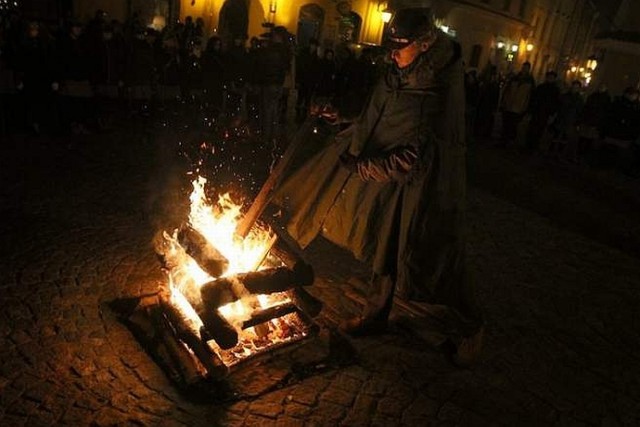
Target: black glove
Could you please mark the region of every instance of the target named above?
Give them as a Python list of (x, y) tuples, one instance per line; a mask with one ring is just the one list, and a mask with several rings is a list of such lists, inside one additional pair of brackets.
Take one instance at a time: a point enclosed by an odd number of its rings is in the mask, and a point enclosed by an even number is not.
[(339, 158), (341, 166), (348, 170), (350, 172), (356, 172), (357, 168), (358, 158), (348, 152), (343, 152), (345, 153), (341, 154)]

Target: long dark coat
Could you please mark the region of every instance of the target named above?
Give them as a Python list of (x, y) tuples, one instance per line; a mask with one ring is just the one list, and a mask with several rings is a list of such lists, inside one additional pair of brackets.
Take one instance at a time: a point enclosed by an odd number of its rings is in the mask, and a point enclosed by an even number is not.
[[(434, 45), (406, 70), (390, 67), (388, 72), (375, 88), (368, 104), (358, 120), (300, 168), (281, 187), (275, 199), (292, 214), (287, 227), (290, 233), (304, 248), (320, 233), (333, 242), (349, 250), (360, 260), (371, 262), (375, 273), (396, 276), (396, 293), (407, 299), (416, 299), (453, 308), (464, 317), (475, 314), (464, 271), (465, 159), (464, 114), (464, 83), (459, 44), (441, 33)], [(339, 156), (347, 150), (358, 158), (357, 171), (352, 173), (340, 165)]]

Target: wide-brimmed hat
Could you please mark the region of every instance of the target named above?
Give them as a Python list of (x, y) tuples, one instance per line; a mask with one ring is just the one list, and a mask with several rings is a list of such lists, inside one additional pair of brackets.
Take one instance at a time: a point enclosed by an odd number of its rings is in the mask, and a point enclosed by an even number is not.
[(435, 27), (433, 21), (431, 8), (427, 7), (418, 7), (414, 8), (406, 8), (397, 10), (394, 14), (390, 22), (383, 45), (388, 48), (393, 49), (401, 49), (407, 46), (416, 40), (432, 33)]

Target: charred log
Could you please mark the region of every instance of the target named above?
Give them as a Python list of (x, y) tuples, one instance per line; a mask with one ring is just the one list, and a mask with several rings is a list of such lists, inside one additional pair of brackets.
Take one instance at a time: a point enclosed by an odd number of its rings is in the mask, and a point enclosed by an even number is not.
[(216, 307), (205, 306), (204, 304), (200, 304), (196, 309), (197, 314), (201, 318), (205, 329), (204, 334), (208, 335), (211, 339), (215, 340), (218, 345), (223, 349), (229, 349), (234, 347), (238, 342), (238, 334), (236, 330), (218, 311)]
[(193, 294), (188, 292), (183, 294), (185, 298), (193, 308), (201, 320), (204, 325), (204, 330), (200, 332), (204, 340), (213, 339), (221, 348), (226, 349), (234, 347), (238, 341), (238, 334), (235, 328), (218, 312), (217, 307), (204, 303), (202, 299)]
[(185, 346), (179, 339), (174, 329), (171, 324), (165, 316), (159, 304), (149, 311), (149, 315), (154, 325), (157, 340), (162, 343), (161, 347), (164, 351), (159, 350), (160, 355), (167, 358), (172, 362), (171, 366), (176, 366), (179, 371), (179, 375), (185, 384), (192, 384), (198, 381), (201, 377), (201, 373), (207, 370), (200, 364), (200, 370), (196, 361)]
[(211, 282), (207, 283), (201, 287), (201, 293), (203, 304), (208, 307), (219, 307), (242, 298), (247, 292), (251, 294), (266, 294), (286, 291), (295, 287), (310, 285), (313, 281), (313, 277), (309, 275), (308, 270), (304, 269), (291, 269), (284, 267), (277, 267), (253, 272), (243, 273), (227, 278), (221, 278)]
[(203, 270), (213, 277), (220, 277), (228, 268), (229, 262), (213, 245), (209, 243), (203, 235), (196, 230), (189, 226), (183, 226), (178, 232), (178, 241), (187, 254), (192, 257)]
[(291, 313), (297, 311), (297, 309), (295, 305), (291, 303), (285, 303), (278, 305), (274, 306), (258, 311), (254, 312), (251, 316), (251, 318), (245, 321), (242, 326), (242, 329), (246, 329), (250, 327), (256, 326)]
[(226, 375), (229, 371), (217, 354), (212, 351), (202, 338), (201, 333), (191, 320), (184, 315), (179, 309), (172, 304), (168, 297), (160, 297), (160, 304), (176, 335), (192, 352), (212, 378), (218, 378)]

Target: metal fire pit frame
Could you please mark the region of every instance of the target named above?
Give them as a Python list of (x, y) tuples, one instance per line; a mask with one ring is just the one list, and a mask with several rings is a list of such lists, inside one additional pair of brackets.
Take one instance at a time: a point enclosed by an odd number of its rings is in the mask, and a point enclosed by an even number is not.
[[(296, 348), (303, 342), (316, 336), (321, 328), (302, 310), (296, 306), (294, 310), (286, 314), (296, 313), (305, 327), (301, 335), (285, 341), (276, 343), (257, 350), (254, 354), (241, 359), (231, 364), (226, 364), (220, 353), (232, 351), (220, 349), (216, 344), (210, 344), (202, 338), (201, 332), (193, 329), (186, 334), (177, 333), (176, 339), (188, 349), (194, 366), (200, 366), (204, 369), (197, 369), (200, 371), (204, 370), (210, 378), (217, 379), (223, 378), (247, 365), (262, 361), (272, 356), (285, 353)], [(188, 317), (177, 304), (173, 304), (169, 298), (163, 298), (160, 307), (172, 328), (176, 331), (185, 330), (185, 324), (177, 325), (175, 323), (184, 323), (177, 318), (184, 319)], [(260, 324), (283, 317), (279, 316), (266, 320)], [(287, 294), (295, 291), (289, 290)]]
[[(229, 370), (230, 374), (245, 366), (254, 363), (267, 359), (270, 357), (285, 353), (296, 348), (295, 344), (299, 344), (314, 337), (319, 333), (320, 327), (314, 322), (312, 318), (299, 308), (297, 306), (290, 314), (294, 313), (298, 315), (305, 326), (303, 334), (288, 340), (264, 347), (253, 354), (244, 358), (240, 359), (236, 362), (231, 364), (226, 364), (223, 359), (219, 356), (225, 365)], [(228, 350), (219, 349), (218, 352), (231, 352), (232, 349)], [(271, 320), (275, 320), (285, 316), (281, 316), (267, 320), (261, 324)], [(288, 293), (293, 291), (286, 291)]]

